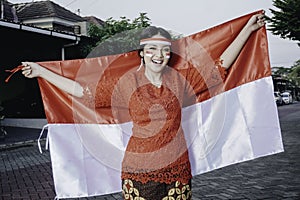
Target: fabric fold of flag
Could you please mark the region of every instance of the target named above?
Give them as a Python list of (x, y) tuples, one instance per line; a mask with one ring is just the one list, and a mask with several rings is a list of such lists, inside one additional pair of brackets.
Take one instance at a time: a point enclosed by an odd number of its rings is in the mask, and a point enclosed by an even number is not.
[[(215, 73), (215, 62), (237, 35), (254, 12), (222, 24), (172, 42), (172, 57), (170, 65), (181, 77), (186, 78), (193, 67), (203, 78), (206, 90), (202, 90), (201, 94), (197, 94), (197, 101), (192, 104), (187, 103), (182, 109), (182, 126), (189, 151), (189, 158), (192, 165), (192, 174), (197, 175), (222, 167), (264, 156), (282, 152), (283, 148), (277, 110), (273, 95), (273, 86), (268, 51), (266, 29), (262, 28), (251, 35), (235, 62), (228, 71), (225, 81), (213, 82), (207, 77)], [(76, 98), (62, 91), (43, 79), (38, 79), (48, 123), (48, 133), (54, 180), (57, 198), (69, 198), (93, 196), (117, 192), (121, 192), (121, 165), (128, 140), (132, 133), (132, 123), (129, 119), (119, 120), (114, 116), (112, 96), (117, 85), (123, 77), (131, 71), (138, 68), (140, 60), (137, 51), (127, 53), (101, 57), (62, 61), (38, 62), (43, 66), (56, 73), (77, 81), (85, 88), (89, 98)], [(191, 87), (193, 79), (189, 77)]]

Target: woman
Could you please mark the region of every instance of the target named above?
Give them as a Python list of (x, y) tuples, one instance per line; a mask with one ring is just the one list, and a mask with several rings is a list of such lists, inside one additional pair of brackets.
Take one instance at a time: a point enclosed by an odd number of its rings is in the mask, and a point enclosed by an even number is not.
[[(181, 197), (183, 199), (191, 199), (191, 169), (188, 157), (188, 152), (181, 125), (181, 108), (195, 99), (203, 90), (208, 89), (203, 86), (203, 80), (197, 71), (191, 67), (184, 73), (179, 73), (168, 66), (171, 55), (171, 37), (169, 33), (163, 29), (154, 27), (150, 27), (145, 29), (141, 36), (140, 44), (141, 48), (139, 52), (141, 59), (141, 66), (135, 70), (125, 75), (116, 86), (113, 94), (112, 103), (116, 105), (113, 109), (114, 116), (120, 120), (129, 116), (133, 122), (132, 135), (127, 146), (122, 165), (122, 180), (124, 199), (129, 199), (136, 197), (139, 199), (169, 199)], [(88, 98), (89, 88), (82, 86), (77, 82), (54, 73), (44, 68), (36, 63), (28, 62), (22, 62), (24, 76), (29, 78), (40, 77), (45, 79), (61, 89), (79, 98)], [(264, 25), (263, 13), (252, 16), (236, 38), (230, 45), (221, 55), (217, 66), (222, 77), (235, 60), (243, 46), (253, 31), (255, 31)], [(218, 80), (211, 79), (214, 84), (219, 84)], [(207, 73), (217, 73), (212, 71)]]

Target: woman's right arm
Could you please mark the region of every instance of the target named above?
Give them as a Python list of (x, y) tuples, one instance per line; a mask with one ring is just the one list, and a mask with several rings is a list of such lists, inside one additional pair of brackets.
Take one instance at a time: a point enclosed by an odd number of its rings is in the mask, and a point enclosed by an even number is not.
[(32, 62), (22, 62), (23, 68), (22, 67), (23, 72), (22, 73), (25, 77), (30, 78), (40, 77), (46, 80), (62, 90), (74, 96), (78, 97), (82, 97), (84, 94), (84, 90), (82, 86), (77, 82), (75, 81), (59, 75), (47, 69), (36, 63)]

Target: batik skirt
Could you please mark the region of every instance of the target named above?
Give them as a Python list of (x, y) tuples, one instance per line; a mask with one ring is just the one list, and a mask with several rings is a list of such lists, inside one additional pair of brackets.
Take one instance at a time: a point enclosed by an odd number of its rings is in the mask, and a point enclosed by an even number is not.
[(146, 183), (142, 183), (137, 181), (126, 179), (122, 181), (122, 188), (123, 198), (126, 200), (172, 200), (170, 199), (178, 200), (176, 199), (185, 200), (190, 200), (192, 195), (191, 188), (191, 180), (186, 184), (177, 181), (170, 184), (162, 183), (151, 181), (150, 181)]

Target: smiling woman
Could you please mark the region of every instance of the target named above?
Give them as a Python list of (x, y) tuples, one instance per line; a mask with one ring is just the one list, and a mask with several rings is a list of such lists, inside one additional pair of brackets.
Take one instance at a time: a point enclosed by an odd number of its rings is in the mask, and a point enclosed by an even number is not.
[[(117, 102), (121, 98), (117, 96), (115, 105), (118, 105), (115, 116), (118, 116), (118, 112), (129, 103), (129, 112), (133, 121), (133, 134), (128, 144), (122, 164), (122, 181), (124, 198), (129, 199), (137, 197), (141, 199), (163, 199), (179, 195), (171, 192), (176, 188), (181, 190), (187, 188), (183, 194), (187, 200), (191, 198), (191, 170), (189, 161), (188, 152), (180, 122), (181, 122), (181, 108), (183, 104), (183, 96), (185, 81), (184, 79), (180, 79), (180, 75), (173, 70), (168, 65), (171, 52), (171, 35), (163, 29), (151, 26), (145, 29), (141, 35), (139, 54), (141, 58), (141, 65), (136, 72), (127, 76), (124, 82), (120, 81), (117, 93), (121, 93), (121, 97), (125, 97), (125, 102)], [(128, 89), (128, 84), (130, 88), (136, 88), (132, 94)], [(173, 80), (177, 84), (172, 84)], [(136, 192), (131, 193), (132, 190)]]

